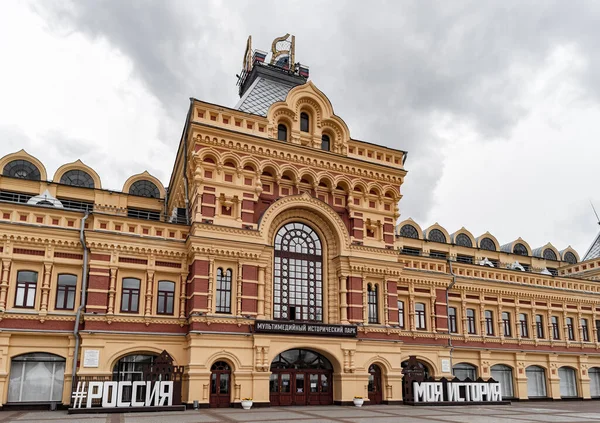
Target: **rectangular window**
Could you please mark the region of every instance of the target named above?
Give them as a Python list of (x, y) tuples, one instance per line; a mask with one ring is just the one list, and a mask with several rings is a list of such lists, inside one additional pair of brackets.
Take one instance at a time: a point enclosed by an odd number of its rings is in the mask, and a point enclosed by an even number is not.
[(528, 330), (528, 324), (527, 315), (524, 313), (520, 313), (519, 316), (519, 325), (520, 337), (524, 338), (528, 338), (529, 337)]
[(589, 342), (589, 335), (588, 324), (587, 319), (581, 319), (582, 335), (582, 340), (585, 342)]
[(553, 339), (556, 340), (560, 340), (560, 334), (559, 330), (558, 319), (556, 316), (552, 316), (551, 318), (552, 330)]
[(456, 307), (449, 307), (448, 312), (449, 313), (448, 318), (449, 332), (452, 333), (457, 333), (457, 311)]
[(228, 314), (231, 313), (231, 301), (232, 279), (232, 269), (226, 269), (218, 268), (217, 273), (217, 296), (216, 307), (215, 309), (216, 313), (224, 313)]
[(467, 330), (469, 334), (476, 334), (475, 312), (475, 310), (473, 309), (467, 309), (466, 313), (467, 315)]
[(421, 254), (421, 250), (417, 248), (405, 247), (402, 248), (402, 253), (404, 254), (416, 256), (420, 256)]
[(368, 322), (375, 324), (379, 323), (378, 314), (378, 289), (377, 285), (373, 285), (369, 284), (367, 293), (368, 305)]
[(573, 318), (569, 317), (567, 317), (566, 322), (566, 326), (568, 339), (572, 341), (576, 339), (575, 338), (573, 323)]
[(161, 219), (160, 212), (158, 211), (139, 209), (128, 208), (127, 213), (128, 217), (149, 220), (160, 221)]
[(70, 310), (74, 309), (76, 293), (77, 278), (75, 275), (67, 274), (59, 274), (58, 276), (57, 291), (55, 309), (61, 310)]
[(415, 306), (415, 326), (417, 330), (426, 330), (425, 308), (425, 304), (423, 303), (416, 303)]
[(494, 331), (493, 312), (486, 309), (485, 314), (486, 334), (488, 336), (494, 336)]
[(121, 310), (121, 312), (135, 313), (139, 312), (140, 280), (135, 278), (124, 278), (122, 282)]
[(473, 257), (471, 256), (461, 255), (457, 255), (456, 260), (456, 261), (460, 263), (473, 264)]
[(600, 320), (596, 320), (595, 322), (596, 330), (596, 338), (597, 342), (600, 342)]
[(158, 285), (157, 306), (157, 314), (172, 315), (174, 314), (174, 303), (175, 283), (170, 281), (159, 281)]
[(17, 276), (17, 281), (15, 301), (15, 307), (24, 308), (34, 308), (35, 304), (35, 300), (37, 283), (38, 273), (33, 271), (18, 271)]
[(543, 339), (545, 338), (544, 334), (543, 317), (543, 316), (538, 314), (537, 316), (536, 314), (536, 322), (537, 338), (539, 339)]
[(502, 312), (503, 333), (505, 337), (511, 337), (512, 335), (510, 317), (510, 313), (506, 312)]
[(400, 329), (405, 327), (404, 319), (405, 321), (404, 312), (404, 302), (399, 300), (398, 303), (398, 319)]
[(429, 256), (432, 258), (442, 259), (446, 259), (447, 258), (447, 254), (444, 252), (434, 251), (430, 251)]

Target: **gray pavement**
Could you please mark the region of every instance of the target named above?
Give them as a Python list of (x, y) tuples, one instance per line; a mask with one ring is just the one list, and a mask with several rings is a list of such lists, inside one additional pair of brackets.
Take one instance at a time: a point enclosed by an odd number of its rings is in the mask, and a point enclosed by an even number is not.
[(21, 423), (47, 422), (52, 423), (177, 423), (208, 423), (212, 422), (243, 423), (265, 422), (350, 423), (447, 423), (451, 422), (470, 423), (535, 423), (546, 422), (567, 423), (600, 422), (600, 401), (573, 401), (571, 402), (522, 402), (504, 406), (448, 406), (444, 407), (380, 406), (349, 407), (329, 406), (256, 408), (251, 410), (233, 409), (203, 409), (198, 411), (142, 413), (68, 415), (65, 411), (48, 412), (32, 411), (0, 411), (0, 423), (16, 422)]

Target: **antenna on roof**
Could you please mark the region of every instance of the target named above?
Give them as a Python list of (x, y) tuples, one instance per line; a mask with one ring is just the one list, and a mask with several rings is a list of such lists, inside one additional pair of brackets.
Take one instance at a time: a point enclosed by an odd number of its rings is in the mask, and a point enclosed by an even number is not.
[(590, 203), (597, 219), (599, 226), (600, 224), (600, 217), (599, 217), (591, 200), (590, 199)]

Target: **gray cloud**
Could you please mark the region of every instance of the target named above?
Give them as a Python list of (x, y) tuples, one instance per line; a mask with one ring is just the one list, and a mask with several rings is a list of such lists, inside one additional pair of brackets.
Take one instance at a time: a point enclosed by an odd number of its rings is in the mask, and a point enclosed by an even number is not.
[(255, 48), (268, 49), (273, 38), (289, 31), (297, 36), (297, 59), (310, 65), (312, 79), (330, 98), (338, 115), (346, 120), (354, 137), (409, 151), (408, 176), (401, 207), (403, 216), (425, 221), (434, 202), (433, 191), (442, 174), (442, 148), (445, 142), (434, 130), (441, 117), (472, 127), (481, 140), (503, 140), (529, 112), (522, 98), (533, 74), (543, 69), (549, 56), (558, 45), (574, 45), (586, 60), (586, 68), (577, 75), (587, 101), (596, 101), (600, 96), (600, 56), (595, 45), (599, 35), (600, 4), (593, 2), (454, 1), (310, 2), (226, 2), (226, 11), (220, 3), (155, 1), (115, 1), (39, 3), (36, 8), (57, 30), (82, 32), (90, 37), (105, 39), (131, 59), (136, 72), (162, 104), (170, 119), (165, 119), (160, 131), (166, 145), (176, 145), (181, 127), (172, 122), (183, 122), (189, 96), (231, 106), (236, 102), (235, 72), (239, 71), (246, 36), (252, 33)]

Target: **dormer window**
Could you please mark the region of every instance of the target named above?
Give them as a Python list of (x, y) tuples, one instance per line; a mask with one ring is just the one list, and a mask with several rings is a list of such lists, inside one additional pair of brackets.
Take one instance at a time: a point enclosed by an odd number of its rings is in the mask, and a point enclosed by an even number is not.
[(31, 180), (41, 180), (41, 175), (39, 169), (35, 165), (28, 161), (21, 159), (10, 161), (4, 168), (3, 171), (3, 175), (16, 178)]
[(300, 115), (300, 130), (303, 132), (309, 132), (309, 117), (307, 113), (303, 112)]
[(286, 125), (283, 124), (279, 124), (278, 127), (278, 140), (283, 141), (287, 141), (287, 129)]
[(324, 134), (325, 135), (322, 135), (321, 149), (325, 151), (330, 151), (330, 139), (328, 135)]
[(160, 192), (158, 188), (155, 184), (150, 181), (146, 180), (141, 180), (134, 182), (131, 186), (129, 190), (129, 194), (139, 196), (151, 198), (160, 198)]

